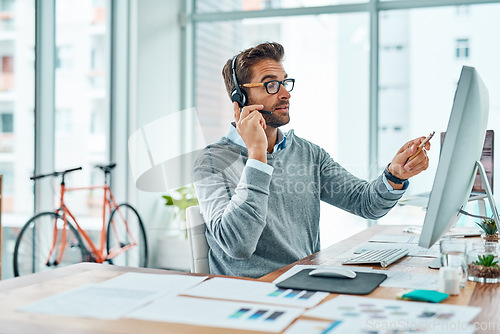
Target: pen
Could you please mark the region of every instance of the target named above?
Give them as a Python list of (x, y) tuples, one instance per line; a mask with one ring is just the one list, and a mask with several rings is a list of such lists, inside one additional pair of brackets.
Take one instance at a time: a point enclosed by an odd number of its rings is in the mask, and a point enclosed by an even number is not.
[(435, 132), (434, 130), (433, 132), (428, 135), (422, 142), (418, 147), (416, 152), (409, 158), (408, 158), (407, 162), (408, 162), (414, 159), (422, 150), (425, 145), (433, 136)]

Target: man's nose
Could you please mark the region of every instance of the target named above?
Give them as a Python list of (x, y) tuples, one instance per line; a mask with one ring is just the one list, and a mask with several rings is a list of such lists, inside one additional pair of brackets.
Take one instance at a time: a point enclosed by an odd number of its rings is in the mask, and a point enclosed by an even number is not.
[(278, 90), (279, 98), (282, 99), (289, 99), (291, 96), (290, 92), (288, 92), (285, 88), (283, 84), (280, 84), (279, 91)]

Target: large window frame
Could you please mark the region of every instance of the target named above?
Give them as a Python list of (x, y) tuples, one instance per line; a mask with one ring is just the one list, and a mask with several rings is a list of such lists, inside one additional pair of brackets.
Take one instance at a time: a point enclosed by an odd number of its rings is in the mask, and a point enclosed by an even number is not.
[[(130, 0), (107, 0), (107, 11), (106, 28), (110, 33), (108, 45), (110, 49), (108, 62), (110, 73), (106, 83), (109, 94), (106, 101), (109, 109), (108, 148), (108, 159), (123, 167), (117, 169), (113, 175), (113, 179), (124, 181), (111, 183), (116, 194), (129, 194), (131, 189), (129, 182), (128, 152), (125, 144), (130, 132), (129, 125), (129, 67), (130, 30), (129, 26), (130, 6)], [(55, 119), (55, 63), (56, 55), (55, 42), (56, 24), (55, 20), (56, 0), (35, 0), (36, 15), (35, 60), (35, 143), (34, 174), (54, 170), (55, 156), (54, 147)], [(53, 192), (48, 179), (35, 184), (35, 192), (34, 213), (53, 209), (52, 197), (40, 195)]]
[[(182, 108), (186, 108), (194, 105), (195, 75), (195, 66), (194, 62), (196, 25), (203, 22), (216, 22), (242, 19), (257, 18), (284, 17), (307, 15), (355, 13), (363, 12), (369, 14), (370, 22), (369, 89), (369, 121), (368, 166), (379, 166), (379, 54), (379, 48), (380, 26), (379, 21), (380, 13), (386, 11), (438, 7), (489, 4), (500, 3), (499, 0), (397, 0), (390, 1), (369, 0), (365, 3), (345, 4), (316, 7), (264, 9), (256, 11), (243, 11), (221, 12), (199, 13), (195, 12), (196, 0), (187, 0), (185, 4), (185, 11), (181, 15), (181, 28), (183, 32), (182, 59), (186, 59), (183, 69), (182, 78), (186, 78), (183, 84)], [(375, 168), (369, 168), (369, 179), (375, 178), (381, 172)], [(373, 221), (369, 221), (369, 225), (375, 224)], [(189, 137), (184, 141), (190, 141)]]
[[(182, 78), (185, 78), (182, 100), (182, 107), (185, 108), (194, 105), (194, 58), (195, 24), (202, 22), (212, 22), (253, 18), (284, 17), (290, 16), (368, 12), (370, 17), (370, 45), (369, 116), (369, 166), (378, 166), (378, 88), (379, 76), (378, 72), (379, 44), (379, 15), (382, 11), (464, 5), (470, 5), (500, 3), (498, 0), (466, 0), (462, 1), (452, 0), (406, 0), (390, 1), (370, 0), (366, 3), (358, 4), (348, 4), (314, 7), (267, 9), (256, 11), (241, 11), (206, 13), (198, 13), (194, 12), (196, 0), (187, 0), (185, 4), (185, 11), (181, 16), (181, 27), (183, 31), (182, 59), (186, 60), (184, 65)], [(371, 170), (371, 177), (375, 177), (379, 171)]]

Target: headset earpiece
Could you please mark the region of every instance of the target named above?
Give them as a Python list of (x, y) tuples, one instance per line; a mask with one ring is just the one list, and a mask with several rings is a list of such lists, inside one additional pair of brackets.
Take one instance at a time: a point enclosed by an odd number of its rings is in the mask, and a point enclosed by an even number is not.
[(241, 109), (243, 107), (247, 104), (248, 99), (246, 93), (239, 86), (239, 84), (237, 80), (235, 69), (235, 64), (237, 56), (235, 56), (232, 61), (232, 70), (233, 82), (235, 86), (235, 88), (231, 93), (230, 97), (232, 102), (237, 102)]
[(247, 99), (246, 94), (243, 90), (239, 89), (234, 89), (231, 93), (231, 101), (234, 102), (232, 103), (237, 102), (240, 108), (244, 107), (247, 103)]

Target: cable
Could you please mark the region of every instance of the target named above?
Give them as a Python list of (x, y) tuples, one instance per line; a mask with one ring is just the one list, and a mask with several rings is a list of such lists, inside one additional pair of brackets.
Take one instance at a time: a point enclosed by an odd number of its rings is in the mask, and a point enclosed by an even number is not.
[(461, 209), (460, 209), (459, 213), (463, 213), (462, 214), (476, 218), (485, 219), (492, 219), (492, 218), (484, 216), (471, 214)]

